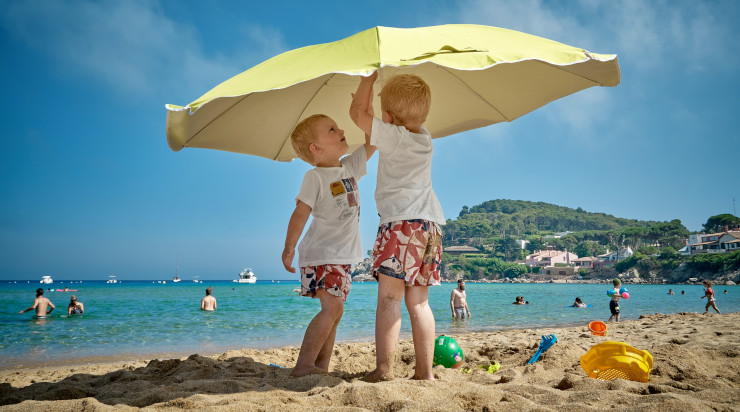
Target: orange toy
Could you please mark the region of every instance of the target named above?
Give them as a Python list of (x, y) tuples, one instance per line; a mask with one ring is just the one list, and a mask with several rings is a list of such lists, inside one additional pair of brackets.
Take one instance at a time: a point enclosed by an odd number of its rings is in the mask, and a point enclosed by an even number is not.
[(606, 336), (607, 334), (607, 326), (604, 322), (600, 321), (593, 321), (589, 323), (588, 327), (591, 332), (592, 335), (601, 336)]
[(589, 351), (580, 358), (580, 362), (582, 367), (590, 377), (602, 380), (610, 380), (618, 378), (642, 382), (648, 382), (653, 363), (653, 357), (649, 352), (637, 349), (625, 343), (621, 342), (608, 341), (592, 346)]

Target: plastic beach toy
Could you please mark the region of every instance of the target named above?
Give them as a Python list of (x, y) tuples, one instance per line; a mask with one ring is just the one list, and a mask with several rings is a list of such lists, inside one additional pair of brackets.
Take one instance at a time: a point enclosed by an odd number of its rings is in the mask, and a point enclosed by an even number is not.
[[(499, 362), (497, 361), (493, 361), (493, 364), (489, 365), (482, 365), (477, 367), (476, 369), (482, 369), (487, 373), (492, 374), (499, 370), (501, 366)], [(462, 369), (463, 374), (464, 373), (471, 373), (473, 370), (473, 368), (467, 367)]]
[(653, 357), (649, 352), (637, 349), (625, 343), (621, 342), (608, 341), (592, 346), (589, 351), (580, 358), (580, 362), (582, 367), (589, 377), (602, 380), (610, 380), (618, 378), (642, 382), (648, 382), (653, 363)]
[(528, 362), (528, 364), (532, 364), (538, 360), (541, 354), (548, 350), (551, 346), (557, 342), (556, 336), (551, 334), (552, 335), (542, 335), (542, 340), (539, 345), (538, 349), (533, 356)]
[(441, 365), (447, 368), (457, 368), (463, 363), (463, 352), (456, 341), (452, 338), (441, 334), (435, 341), (433, 361), (433, 366)]
[(599, 336), (606, 336), (607, 334), (607, 326), (604, 322), (600, 321), (593, 321), (589, 323), (588, 327), (592, 335)]
[(626, 292), (623, 292), (621, 295), (621, 297), (625, 299), (629, 299), (630, 295)]

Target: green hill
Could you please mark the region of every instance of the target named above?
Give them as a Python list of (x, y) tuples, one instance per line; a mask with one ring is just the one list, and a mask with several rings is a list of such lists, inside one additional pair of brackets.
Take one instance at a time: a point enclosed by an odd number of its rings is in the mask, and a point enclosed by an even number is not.
[(561, 232), (575, 232), (562, 238), (548, 240), (547, 244), (556, 246), (567, 247), (572, 251), (577, 245), (592, 241), (591, 249), (597, 249), (598, 244), (604, 247), (630, 246), (634, 249), (644, 246), (658, 244), (662, 246), (683, 247), (683, 237), (688, 237), (689, 232), (678, 219), (668, 222), (645, 221), (621, 218), (603, 213), (592, 213), (579, 208), (575, 209), (546, 203), (517, 200), (495, 199), (469, 208), (465, 205), (456, 220), (449, 219), (444, 229), (444, 242), (445, 246), (460, 245), (469, 245), (477, 247), (494, 244), (508, 238), (536, 240), (545, 235)]

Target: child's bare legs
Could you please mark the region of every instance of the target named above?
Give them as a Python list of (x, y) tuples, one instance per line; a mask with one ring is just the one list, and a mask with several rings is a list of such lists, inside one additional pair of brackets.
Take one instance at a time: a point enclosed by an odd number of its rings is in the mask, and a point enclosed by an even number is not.
[(423, 380), (434, 380), (434, 376), (432, 371), (435, 333), (435, 322), (433, 314), (428, 302), (428, 287), (420, 286), (414, 287), (407, 287), (405, 295), (406, 305), (411, 321), (412, 332), (416, 362), (415, 367), (415, 373), (412, 379)]
[(711, 302), (708, 302), (705, 308), (705, 313), (709, 313), (708, 312), (709, 307), (712, 307), (718, 314), (722, 314), (716, 306), (716, 303), (713, 301), (709, 301)]
[(375, 339), (376, 343), (376, 369), (362, 379), (368, 382), (375, 382), (392, 379), (394, 354), (397, 343), (401, 325), (401, 303), (406, 289), (404, 280), (378, 274), (378, 299), (376, 313)]
[(297, 377), (313, 374), (323, 374), (327, 373), (333, 349), (337, 326), (343, 314), (343, 298), (333, 295), (323, 290), (318, 290), (316, 294), (321, 302), (321, 310), (312, 320), (307, 327), (296, 364), (291, 373), (292, 376)]

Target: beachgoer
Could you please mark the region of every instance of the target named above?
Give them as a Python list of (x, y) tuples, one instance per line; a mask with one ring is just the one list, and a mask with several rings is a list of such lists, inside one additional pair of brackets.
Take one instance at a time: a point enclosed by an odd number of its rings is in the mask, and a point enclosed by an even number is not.
[(683, 289), (681, 292), (682, 295), (685, 295), (685, 291)]
[(216, 297), (212, 296), (212, 292), (213, 288), (211, 286), (205, 290), (206, 296), (202, 298), (201, 303), (201, 310), (206, 311), (213, 311), (217, 309), (217, 302)]
[(378, 280), (378, 302), (376, 314), (376, 368), (362, 379), (371, 382), (393, 379), (393, 361), (401, 325), (401, 304), (404, 300), (410, 317), (415, 356), (415, 371), (412, 379), (434, 380), (433, 363), (435, 332), (435, 319), (428, 302), (429, 286), (440, 285), (440, 267), (442, 256), (442, 233), (440, 227), (446, 223), (441, 206), (432, 187), (431, 168), (433, 149), (432, 137), (424, 126), (431, 103), (430, 87), (418, 76), (405, 74), (393, 76), (386, 81), (380, 93), (382, 113), (381, 119), (374, 117), (370, 111), (372, 99), (372, 86), (379, 74), (375, 73), (361, 79), (350, 109), (350, 116), (356, 125), (371, 137), (370, 143), (378, 148), (379, 156), (375, 197), (379, 220), (379, 227), (373, 249), (373, 274)]
[(47, 298), (43, 296), (44, 291), (41, 287), (36, 290), (36, 297), (33, 303), (33, 305), (26, 309), (17, 313), (20, 314), (35, 309), (36, 315), (37, 318), (42, 319), (52, 312), (55, 308), (52, 302)]
[(675, 293), (671, 290), (673, 289), (669, 289), (668, 295), (675, 295)]
[(702, 299), (707, 297), (708, 301), (705, 307), (705, 314), (707, 313), (710, 306), (719, 314), (721, 314), (720, 310), (717, 308), (714, 293), (712, 288), (711, 281), (706, 280), (702, 282), (705, 287), (705, 294)]
[(572, 307), (583, 308), (587, 307), (588, 306), (584, 303), (582, 301), (580, 297), (576, 297)]
[(458, 287), (452, 290), (450, 300), (450, 305), (452, 312), (453, 318), (458, 319), (468, 318), (472, 317), (467, 304), (465, 288), (465, 281), (461, 279), (458, 282)]
[(525, 304), (523, 296), (516, 296), (515, 298), (515, 302), (512, 302), (512, 304), (520, 305), (524, 305)]
[(67, 313), (70, 314), (83, 314), (84, 312), (84, 304), (81, 302), (77, 301), (77, 297), (73, 294), (70, 298), (70, 303), (68, 304)]
[(65, 292), (69, 291), (69, 288), (65, 286), (64, 290)]
[(328, 373), (338, 325), (343, 315), (344, 305), (351, 287), (351, 277), (349, 273), (351, 265), (363, 261), (363, 255), (359, 227), (360, 202), (358, 181), (366, 174), (367, 159), (371, 157), (375, 150), (369, 143), (369, 136), (366, 136), (365, 145), (344, 158), (349, 148), (342, 129), (329, 116), (317, 114), (304, 119), (296, 126), (291, 135), (291, 144), (300, 158), (315, 167), (305, 173), (301, 187), (296, 199), (296, 206), (289, 222), (282, 259), (285, 269), (293, 274), (297, 271), (291, 266), (295, 255), (295, 249), (309, 216), (314, 216), (298, 248), (301, 283), (300, 295), (320, 299), (321, 309), (307, 326), (296, 364), (291, 373), (295, 378), (306, 375)]
[(620, 312), (619, 299), (621, 296), (620, 290), (621, 282), (620, 278), (613, 278), (613, 285), (614, 287), (609, 306), (611, 315), (607, 322), (611, 322), (613, 318), (617, 322), (619, 322), (620, 316)]
[(728, 290), (726, 288), (724, 291), (724, 294), (728, 294)]

